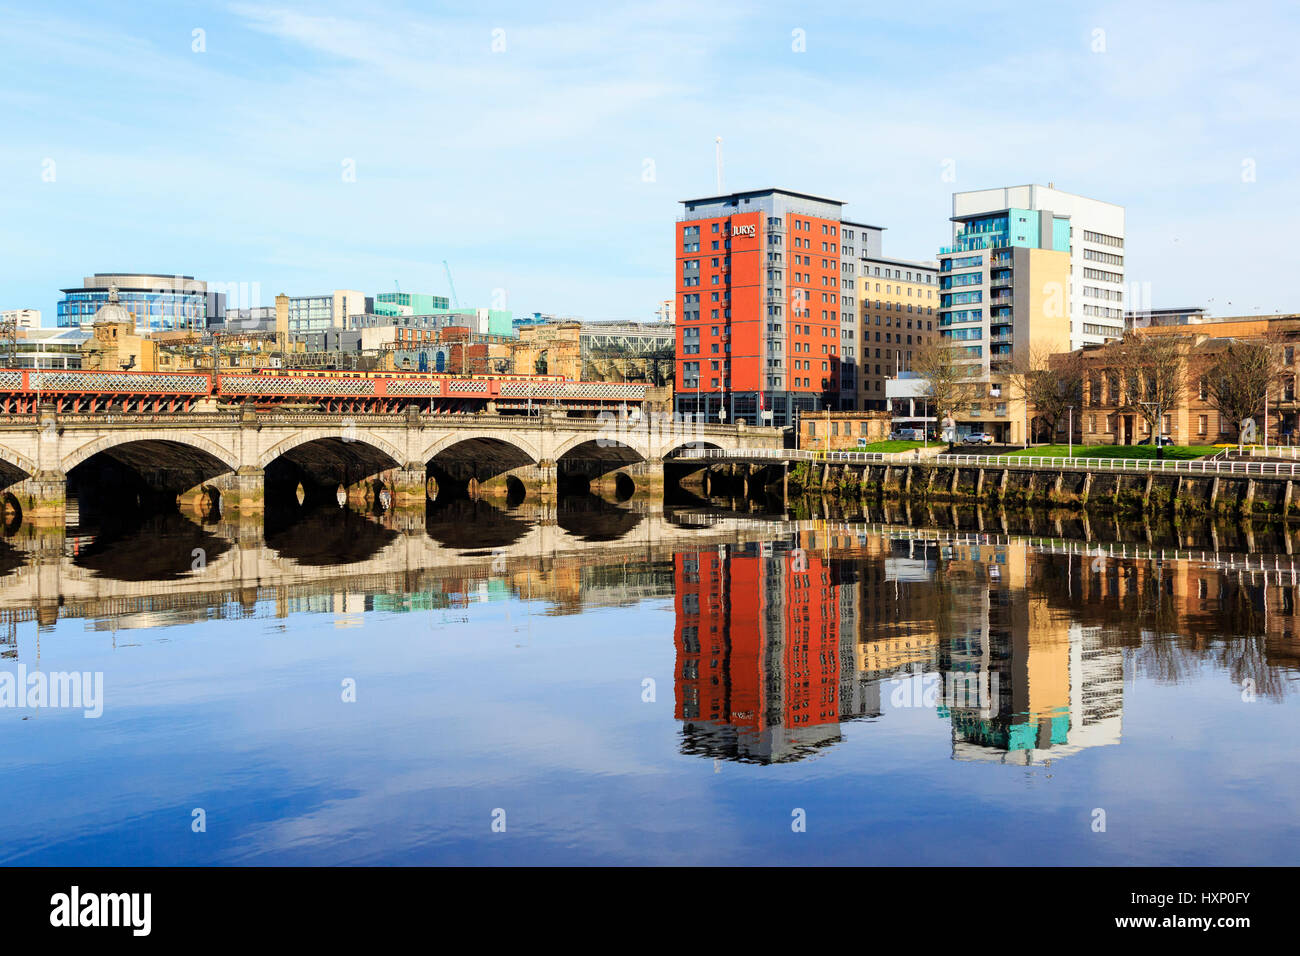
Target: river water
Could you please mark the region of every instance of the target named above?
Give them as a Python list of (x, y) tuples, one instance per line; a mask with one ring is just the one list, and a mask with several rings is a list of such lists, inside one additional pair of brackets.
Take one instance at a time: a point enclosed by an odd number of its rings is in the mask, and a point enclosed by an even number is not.
[(251, 525), (200, 525), (180, 516), (135, 517), (52, 530), (10, 528), (0, 547), (0, 768), (0, 855), (7, 864), (835, 863), (840, 864), (1294, 864), (1300, 861), (1297, 578), (1290, 535), (1273, 530), (1091, 527), (978, 513), (825, 515), (798, 520), (712, 508), (642, 510), (580, 498), (550, 509), (455, 502), (418, 515), (365, 516), (342, 510), (281, 514)]

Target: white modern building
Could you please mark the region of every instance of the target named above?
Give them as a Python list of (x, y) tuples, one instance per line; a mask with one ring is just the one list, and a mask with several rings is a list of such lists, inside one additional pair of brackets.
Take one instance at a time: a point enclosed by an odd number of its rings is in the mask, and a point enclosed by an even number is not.
[(0, 311), (0, 324), (14, 323), (15, 328), (20, 330), (41, 328), (41, 311), (36, 309), (14, 309)]
[(350, 316), (365, 314), (369, 311), (366, 295), (358, 290), (334, 290), (325, 294), (288, 297), (288, 332), (291, 337), (300, 336), (307, 333), (346, 328)]
[[(962, 227), (979, 217), (1004, 215), (1008, 220), (1011, 233), (1022, 219), (1015, 212), (1039, 213), (1039, 217), (1027, 217), (1030, 225), (1036, 228), (1039, 222), (1068, 219), (1069, 285), (1067, 295), (1070, 317), (1070, 349), (1076, 349), (1088, 344), (1097, 344), (1123, 336), (1126, 299), (1125, 274), (1125, 207), (1059, 190), (1050, 183), (1046, 186), (1033, 184), (953, 193), (953, 221)], [(1039, 242), (1007, 234), (1003, 237), (1006, 245), (1015, 246), (1024, 243), (1044, 249), (1059, 248), (1043, 236)]]

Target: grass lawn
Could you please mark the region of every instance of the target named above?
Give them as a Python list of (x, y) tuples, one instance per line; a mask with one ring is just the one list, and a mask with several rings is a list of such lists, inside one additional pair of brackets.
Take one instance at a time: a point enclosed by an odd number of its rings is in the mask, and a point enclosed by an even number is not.
[[(906, 451), (922, 447), (926, 444), (920, 441), (886, 440), (872, 443), (851, 450), (871, 452), (897, 452)], [(930, 447), (939, 443), (929, 442)]]
[[(1156, 459), (1156, 447), (1151, 445), (1077, 445), (1073, 445), (1073, 456), (1077, 458), (1119, 458)], [(1215, 454), (1222, 449), (1211, 446), (1183, 446), (1172, 445), (1164, 447), (1164, 458), (1174, 460), (1195, 459)], [(1046, 445), (1005, 453), (1009, 456), (1020, 457), (1034, 456), (1043, 457), (1069, 457), (1069, 445)]]

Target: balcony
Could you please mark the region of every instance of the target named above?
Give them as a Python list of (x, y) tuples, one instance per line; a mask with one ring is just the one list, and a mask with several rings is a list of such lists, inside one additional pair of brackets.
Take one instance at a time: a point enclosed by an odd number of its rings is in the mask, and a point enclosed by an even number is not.
[(955, 240), (953, 245), (941, 247), (939, 253), (941, 255), (1006, 247), (1008, 243), (1005, 235), (999, 234), (964, 237), (959, 237)]

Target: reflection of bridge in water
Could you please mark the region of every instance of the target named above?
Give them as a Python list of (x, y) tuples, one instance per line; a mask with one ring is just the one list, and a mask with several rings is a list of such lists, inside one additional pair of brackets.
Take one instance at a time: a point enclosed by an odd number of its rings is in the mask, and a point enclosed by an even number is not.
[(117, 628), (150, 627), (211, 618), (447, 609), (504, 598), (548, 602), (547, 614), (579, 613), (585, 608), (672, 599), (675, 615), (674, 696), (683, 753), (765, 764), (800, 759), (840, 741), (845, 721), (884, 719), (898, 707), (925, 707), (950, 724), (954, 758), (1027, 765), (1120, 741), (1125, 668), (1175, 675), (1211, 660), (1238, 682), (1248, 678), (1263, 696), (1280, 696), (1300, 667), (1298, 558), (1292, 558), (1290, 531), (1254, 538), (1254, 553), (1205, 547), (1230, 536), (1187, 532), (1163, 547), (1158, 540), (1105, 542), (902, 524), (894, 511), (871, 522), (799, 520), (613, 504), (591, 497), (508, 509), (465, 499), (375, 518), (339, 508), (204, 526), (175, 514), (88, 534), (23, 534), (0, 541), (0, 623), (11, 635), (17, 622), (84, 618)]
[(746, 531), (723, 524), (706, 524), (655, 506), (633, 510), (590, 497), (502, 510), (484, 501), (458, 499), (421, 513), (394, 512), (371, 518), (345, 509), (306, 511), (292, 523), (232, 521), (203, 526), (177, 514), (150, 517), (143, 525), (86, 536), (64, 536), (62, 527), (45, 534), (35, 529), (0, 542), (0, 613), (8, 620), (38, 619), (47, 625), (59, 617), (102, 619), (145, 614), (144, 623), (155, 623), (172, 611), (178, 619), (248, 613), (261, 602), (272, 602), (280, 613), (289, 613), (297, 602), (316, 597), (431, 595), (435, 604), (448, 594), (468, 594), (489, 580), (504, 583), (512, 593), (552, 601), (559, 613), (591, 603), (623, 603), (671, 594), (671, 575), (648, 569), (681, 548), (758, 539), (773, 532), (774, 526)]

